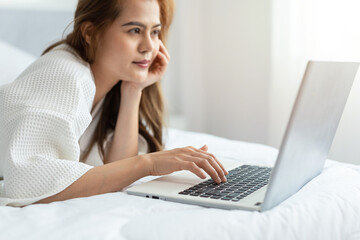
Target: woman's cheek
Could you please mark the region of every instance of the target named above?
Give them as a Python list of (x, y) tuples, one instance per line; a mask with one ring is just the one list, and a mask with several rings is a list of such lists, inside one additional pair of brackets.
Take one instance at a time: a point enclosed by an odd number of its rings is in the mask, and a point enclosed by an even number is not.
[(154, 56), (158, 56), (157, 55), (160, 49), (160, 43), (158, 39), (155, 44), (154, 51)]

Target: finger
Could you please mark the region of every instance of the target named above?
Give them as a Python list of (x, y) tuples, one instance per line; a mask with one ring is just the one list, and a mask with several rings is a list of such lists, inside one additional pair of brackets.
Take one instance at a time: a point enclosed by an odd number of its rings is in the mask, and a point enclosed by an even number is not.
[(168, 60), (170, 60), (170, 56), (169, 53), (166, 48), (162, 41), (160, 39), (160, 50), (159, 48), (160, 52), (161, 52), (165, 55)]
[(188, 156), (188, 161), (193, 162), (199, 167), (203, 169), (215, 182), (219, 184), (222, 181), (214, 167), (209, 163), (208, 159), (202, 158), (204, 157)]
[(200, 148), (201, 150), (206, 151), (208, 150), (208, 146), (205, 144), (204, 146)]
[[(194, 152), (199, 151), (203, 154), (206, 154), (202, 156), (205, 157), (207, 157), (211, 159), (211, 164), (217, 171), (219, 175), (222, 180), (222, 181), (226, 182), (226, 178), (225, 175), (228, 175), (228, 172), (217, 158), (212, 154), (207, 152), (208, 148), (206, 144), (203, 147), (198, 150), (194, 148), (190, 147), (190, 149), (194, 151)], [(219, 169), (220, 167), (221, 171), (219, 171)], [(206, 151), (203, 150), (206, 149)]]
[(183, 161), (182, 160), (180, 169), (183, 170), (188, 170), (190, 171), (202, 179), (204, 179), (206, 178), (206, 174), (193, 162), (189, 161)]
[(159, 51), (163, 52), (165, 54), (168, 59), (170, 59), (170, 55), (163, 42), (160, 40)]
[(227, 180), (225, 176), (225, 172), (221, 167), (220, 165), (215, 159), (212, 155), (205, 152), (206, 153), (201, 153), (203, 158), (207, 160), (210, 165), (216, 170), (217, 174), (220, 178), (222, 182), (226, 182)]
[[(201, 148), (199, 149), (206, 152), (206, 154), (209, 154), (217, 163), (221, 168), (223, 171), (225, 175), (226, 175), (230, 174), (228, 172), (217, 158), (212, 154), (207, 152), (208, 151), (208, 147), (206, 144)], [(206, 146), (206, 151), (205, 149)]]
[(227, 170), (225, 169), (223, 165), (213, 154), (209, 153), (211, 155), (221, 168), (225, 174), (226, 175), (228, 175), (229, 174)]
[(169, 62), (164, 53), (160, 52), (158, 52), (158, 59), (161, 66), (165, 67), (168, 65), (168, 61)]
[(149, 70), (149, 72), (154, 72), (152, 73), (160, 74), (164, 73), (168, 64), (168, 60), (166, 58), (163, 53), (159, 52), (158, 53), (157, 57), (154, 61), (151, 66)]
[(186, 160), (190, 161), (194, 161), (197, 165), (205, 170), (215, 182), (220, 183), (222, 181), (226, 182), (226, 178), (224, 175), (224, 173), (212, 156), (206, 152), (199, 150), (192, 146), (189, 146), (182, 149), (185, 151), (185, 156), (186, 154), (189, 156)]

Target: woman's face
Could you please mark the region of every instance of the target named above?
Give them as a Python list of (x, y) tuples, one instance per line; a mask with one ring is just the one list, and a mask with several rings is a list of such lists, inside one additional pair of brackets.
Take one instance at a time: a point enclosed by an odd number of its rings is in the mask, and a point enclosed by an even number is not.
[(93, 64), (97, 64), (97, 68), (111, 78), (111, 81), (118, 81), (120, 80), (136, 82), (142, 82), (146, 80), (149, 68), (159, 52), (159, 35), (161, 28), (159, 6), (157, 0), (126, 0), (119, 17), (107, 28), (102, 36), (100, 36), (99, 43), (95, 56), (95, 60)]

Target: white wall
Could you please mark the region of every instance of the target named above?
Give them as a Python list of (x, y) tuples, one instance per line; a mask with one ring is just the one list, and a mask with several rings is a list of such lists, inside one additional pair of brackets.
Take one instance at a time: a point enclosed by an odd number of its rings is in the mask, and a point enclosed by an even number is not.
[(66, 27), (73, 20), (73, 12), (69, 11), (58, 11), (54, 10), (46, 11), (34, 9), (29, 10), (21, 9), (0, 9), (0, 39), (28, 52), (29, 53), (35, 56), (40, 56), (43, 51), (51, 44), (61, 39), (63, 32)]
[[(281, 0), (265, 1), (225, 0), (220, 2), (215, 0), (177, 0), (177, 16), (173, 30), (176, 41), (176, 48), (172, 50), (176, 63), (177, 73), (174, 79), (169, 79), (169, 84), (176, 79), (176, 90), (170, 95), (174, 97), (172, 106), (177, 105), (176, 110), (185, 116), (185, 129), (211, 133), (225, 137), (263, 143), (279, 148), (294, 100), (308, 60), (360, 61), (360, 16), (358, 12), (360, 0)], [(360, 164), (360, 128), (359, 124), (360, 116), (358, 104), (360, 96), (359, 74), (356, 79), (331, 149), (329, 157), (336, 160)]]
[[(236, 0), (176, 0), (176, 13), (168, 44), (171, 57), (171, 61), (163, 83), (165, 95), (168, 100), (168, 108), (171, 115), (170, 126), (190, 130), (210, 133), (229, 138), (268, 144), (276, 147), (280, 147), (280, 142), (308, 59), (360, 61), (360, 15), (356, 12), (360, 9), (359, 0)], [(20, 47), (29, 49), (37, 55), (48, 43), (60, 37), (63, 30), (72, 17), (77, 0), (0, 0), (0, 36), (9, 38)], [(357, 145), (360, 141), (360, 110), (358, 106), (360, 99), (360, 79), (357, 77), (332, 147), (330, 157), (336, 160), (360, 163), (360, 149)], [(10, 13), (9, 9), (18, 11), (19, 18), (7, 19), (6, 14)], [(29, 12), (33, 15), (38, 13), (38, 18), (28, 18), (25, 12)]]
[[(63, 33), (66, 27), (72, 22), (77, 2), (77, 0), (0, 0), (0, 39), (13, 45), (35, 56), (40, 56), (43, 51), (51, 44), (62, 38)], [(73, 25), (70, 25), (69, 31)]]
[[(360, 8), (360, 1), (356, 0), (273, 0), (272, 27), (272, 65), (270, 101), (270, 125), (269, 144), (278, 147), (280, 143), (304, 70), (307, 60), (312, 59), (318, 60), (349, 61), (360, 62), (360, 16), (357, 12)], [(358, 74), (352, 90), (330, 152), (330, 159), (360, 164), (360, 150), (359, 146), (360, 140), (360, 111), (359, 107), (360, 97), (360, 74)]]
[(210, 133), (234, 139), (266, 143), (268, 127), (268, 94), (270, 67), (270, 4), (268, 0), (224, 0), (220, 2), (216, 0), (178, 0), (176, 16), (172, 33), (177, 42), (176, 48), (172, 48), (172, 60), (178, 69), (178, 73), (175, 79), (168, 79), (177, 85), (175, 92), (178, 102), (173, 102), (180, 105), (179, 112), (185, 116), (186, 129)]
[(46, 11), (71, 11), (75, 8), (78, 1), (79, 0), (0, 0), (0, 8), (5, 9), (29, 10), (34, 10), (39, 11), (37, 10)]
[[(176, 0), (176, 14), (169, 41), (169, 49), (172, 59), (163, 82), (165, 96), (168, 101), (169, 117), (170, 126), (189, 130), (205, 132), (235, 139), (266, 143), (268, 127), (268, 95), (270, 64), (270, 4), (268, 0), (223, 0), (220, 5), (218, 0)], [(0, 0), (0, 38), (35, 55), (39, 56), (44, 48), (61, 37), (62, 31), (71, 20), (77, 0), (60, 1), (30, 0)]]

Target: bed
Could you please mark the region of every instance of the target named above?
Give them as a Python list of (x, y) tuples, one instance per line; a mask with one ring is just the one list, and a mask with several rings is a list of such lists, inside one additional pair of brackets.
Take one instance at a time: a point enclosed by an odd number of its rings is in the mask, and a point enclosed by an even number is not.
[[(322, 173), (307, 184), (297, 193), (273, 209), (264, 213), (236, 210), (222, 210), (145, 198), (129, 195), (122, 191), (118, 192), (39, 205), (32, 205), (22, 208), (0, 206), (0, 239), (142, 239), (283, 239), (342, 239), (351, 240), (360, 239), (360, 167), (353, 165), (328, 160)], [(203, 143), (207, 143), (210, 151), (214, 153), (218, 159), (224, 159), (238, 161), (249, 164), (273, 165), (278, 151), (270, 146), (231, 140), (207, 134), (171, 129), (166, 130), (166, 150), (190, 145), (200, 147)], [(132, 184), (139, 184), (150, 180), (156, 177), (145, 177)]]
[[(128, 195), (123, 191), (47, 204), (32, 205), (22, 208), (0, 206), (0, 239), (134, 239), (255, 239), (333, 239), (356, 240), (360, 239), (360, 166), (327, 160), (323, 172), (307, 184), (297, 193), (276, 207), (264, 213), (236, 210), (221, 210)], [(166, 149), (188, 146), (200, 147), (205, 143), (209, 146), (209, 150), (220, 160), (238, 161), (247, 164), (256, 164), (268, 166), (273, 166), (277, 155), (277, 149), (265, 145), (231, 140), (208, 134), (167, 128), (164, 135)], [(7, 60), (0, 63), (0, 80), (5, 78), (9, 81), (13, 80), (11, 74), (24, 68), (34, 59), (30, 56), (25, 56), (4, 43), (0, 48), (0, 52), (7, 55)], [(143, 183), (156, 177), (145, 177), (137, 181), (130, 186)], [(16, 59), (17, 69), (10, 68), (4, 64), (9, 64)], [(14, 70), (10, 73), (3, 73), (10, 69)]]

